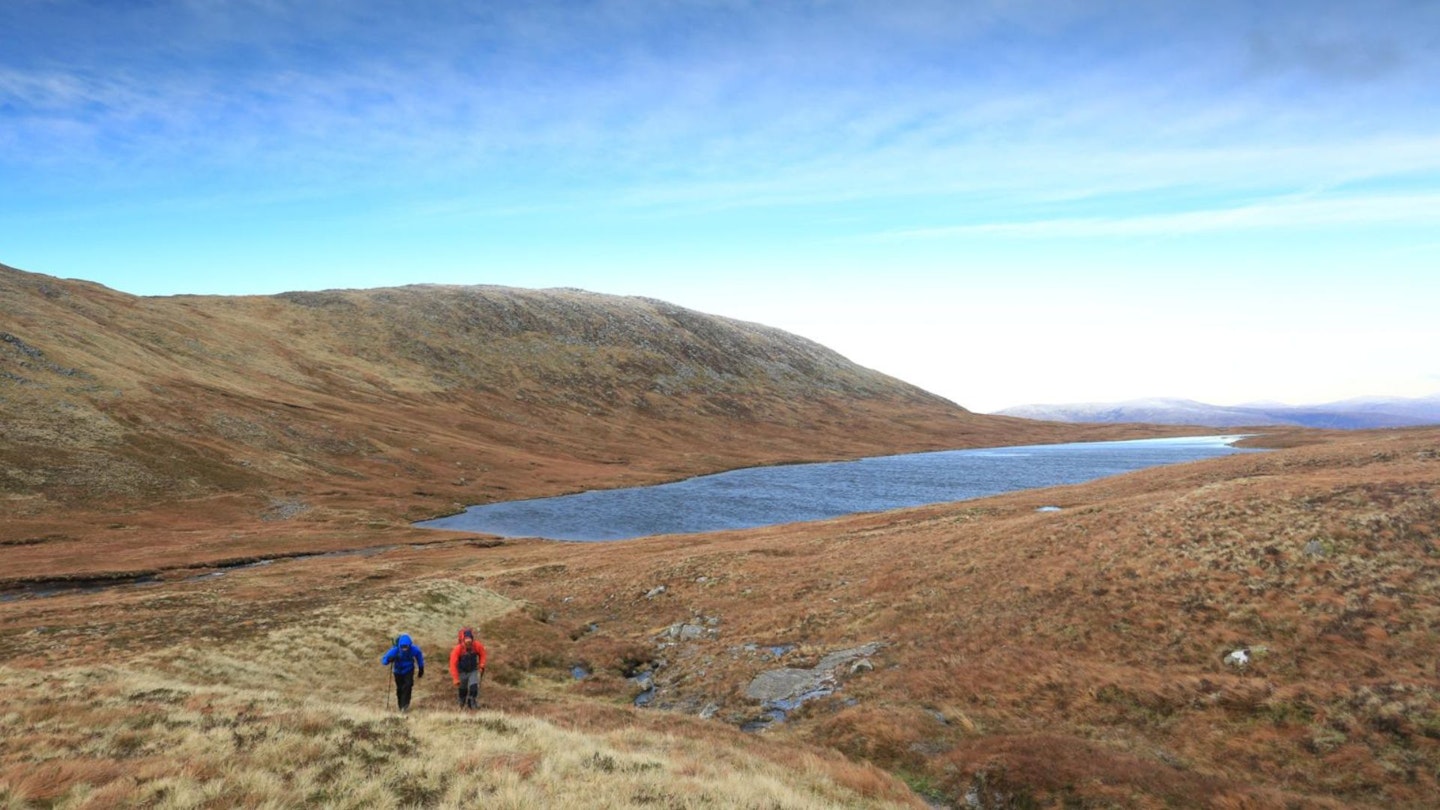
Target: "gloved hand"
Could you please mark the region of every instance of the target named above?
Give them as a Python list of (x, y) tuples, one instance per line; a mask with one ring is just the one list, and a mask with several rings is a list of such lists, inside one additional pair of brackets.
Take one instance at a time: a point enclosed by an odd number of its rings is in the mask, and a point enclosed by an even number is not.
[(424, 667), (419, 667), (418, 670), (418, 677), (423, 679), (425, 671)]

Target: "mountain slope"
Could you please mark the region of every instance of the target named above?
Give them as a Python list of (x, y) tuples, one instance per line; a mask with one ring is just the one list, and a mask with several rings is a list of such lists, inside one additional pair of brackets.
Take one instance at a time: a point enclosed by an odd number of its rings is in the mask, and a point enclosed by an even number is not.
[[(947, 446), (1126, 436), (1154, 428), (1060, 425), (975, 415), (786, 335), (637, 299), (488, 288), (413, 288), (245, 298), (135, 298), (92, 285), (0, 270), (0, 460), (5, 478), (0, 549), (8, 580), (158, 574), (156, 582), (51, 595), (0, 590), (0, 726), (0, 800), (19, 806), (189, 804), (222, 801), (375, 805), (572, 802), (594, 783), (602, 806), (920, 806), (989, 807), (1432, 807), (1440, 786), (1440, 552), (1440, 430), (1288, 434), (1281, 450), (1145, 471), (1075, 486), (812, 523), (604, 544), (497, 541), (410, 529), (404, 521), (462, 502), (668, 478), (740, 464)], [(405, 721), (384, 713), (389, 685), (376, 661), (385, 639), (409, 630), (440, 660), (462, 622), (477, 625), (492, 654), (483, 714), (459, 715), (443, 669), (419, 685), (416, 712)], [(789, 680), (837, 661), (780, 723), (754, 687), (757, 679)], [(216, 570), (217, 562), (301, 554), (272, 564)], [(637, 675), (650, 678), (650, 709), (633, 708)], [(1242, 646), (1254, 655), (1243, 668), (1225, 660)]]
[[(1126, 431), (1084, 429), (972, 414), (944, 399), (853, 363), (813, 342), (771, 328), (703, 314), (657, 301), (563, 290), (417, 286), (394, 289), (299, 292), (267, 297), (135, 297), (83, 281), (62, 280), (0, 266), (0, 495), (11, 518), (0, 529), (0, 543), (49, 537), (84, 538), (90, 545), (66, 559), (37, 549), (25, 564), (76, 572), (149, 570), (169, 550), (183, 549), (183, 563), (300, 549), (352, 547), (357, 523), (381, 533), (478, 503), (667, 480), (749, 465), (957, 447), (1122, 436)], [(194, 533), (230, 526), (229, 540)]]
[[(665, 445), (676, 456), (701, 418), (762, 433), (850, 434), (835, 443), (878, 446), (883, 421), (937, 422), (953, 429), (972, 417), (950, 403), (856, 365), (815, 344), (765, 327), (704, 315), (654, 301), (615, 298), (568, 290), (528, 291), (483, 287), (294, 293), (268, 298), (136, 298), (81, 282), (60, 281), (2, 270), (0, 287), (6, 306), (0, 355), (6, 429), (0, 491), (72, 502), (115, 497), (142, 499), (205, 494), (278, 481), (369, 478), (419, 464), (415, 455), (461, 456), (440, 445), (469, 444), (466, 455), (484, 457), (486, 443), (524, 446), (597, 464), (619, 461), (638, 438), (653, 455)], [(946, 428), (934, 427), (918, 443), (934, 443)], [(737, 461), (761, 455), (745, 448), (732, 448)]]

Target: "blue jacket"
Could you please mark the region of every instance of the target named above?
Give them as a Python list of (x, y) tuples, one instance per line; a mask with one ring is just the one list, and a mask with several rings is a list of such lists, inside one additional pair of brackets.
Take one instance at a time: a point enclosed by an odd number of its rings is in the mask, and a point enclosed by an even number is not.
[(399, 676), (410, 672), (417, 668), (423, 669), (425, 665), (423, 653), (419, 647), (413, 643), (409, 635), (402, 634), (397, 639), (395, 644), (381, 658), (381, 665), (390, 665), (393, 672)]

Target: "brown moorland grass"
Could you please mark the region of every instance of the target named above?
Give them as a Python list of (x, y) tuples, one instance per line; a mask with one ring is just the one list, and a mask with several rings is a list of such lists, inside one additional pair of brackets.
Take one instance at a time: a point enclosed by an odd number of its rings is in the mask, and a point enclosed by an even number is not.
[[(735, 466), (950, 447), (1163, 435), (1185, 428), (1049, 425), (973, 415), (794, 338), (637, 299), (486, 288), (330, 292), (255, 299), (149, 299), (0, 268), (0, 506), (5, 584), (155, 573), (161, 582), (0, 603), (0, 795), (9, 806), (459, 805), (574, 806), (591, 783), (611, 806), (869, 806), (927, 801), (956, 806), (1434, 807), (1440, 778), (1436, 583), (1440, 431), (1272, 432), (1263, 440), (1277, 452), (1149, 471), (1075, 487), (812, 524), (601, 545), (503, 541), (413, 530), (408, 522), (469, 503), (663, 480)], [(445, 678), (423, 681), (416, 712), (402, 725), (388, 713), (379, 646), (403, 628), (440, 656), (460, 621), (480, 626), (495, 655), (482, 715), (453, 716)], [(859, 644), (878, 644), (864, 665), (837, 671), (835, 689), (754, 735), (736, 730), (764, 709), (744, 694), (753, 676), (778, 667), (804, 668)], [(362, 548), (373, 555), (289, 559), (226, 572), (221, 563)], [(640, 671), (657, 683), (653, 710), (630, 708)], [(1253, 655), (1244, 669), (1222, 661), (1241, 646)], [(684, 622), (700, 630), (690, 639), (668, 630)]]
[[(350, 739), (390, 730), (383, 673), (372, 662), (386, 637), (412, 631), (438, 662), (460, 622), (479, 626), (495, 657), (481, 720), (454, 718), (446, 679), (424, 680), (404, 750), (444, 768), (400, 768), (422, 791), (413, 800), (445, 805), (470, 800), (455, 771), (516, 779), (490, 793), (550, 807), (572, 800), (546, 780), (614, 779), (613, 806), (640, 806), (663, 794), (675, 806), (730, 806), (725, 778), (770, 785), (757, 769), (788, 785), (754, 801), (792, 806), (913, 802), (895, 776), (933, 802), (958, 806), (1307, 807), (1430, 807), (1440, 792), (1440, 704), (1436, 532), (1440, 522), (1440, 430), (1348, 434), (1316, 445), (1130, 474), (1089, 484), (812, 524), (603, 544), (524, 542), (396, 548), (373, 556), (295, 559), (206, 579), (0, 603), (6, 745), (0, 755), (11, 802), (83, 803), (88, 795), (195, 806), (236, 796), (285, 806), (341, 773), (351, 792), (325, 796), (336, 804), (405, 803), (396, 770), (376, 785), (364, 758), (409, 759)], [(736, 730), (762, 712), (743, 692), (750, 679), (769, 668), (812, 666), (828, 653), (874, 641), (873, 668), (840, 671), (836, 690), (755, 735)], [(531, 728), (600, 758), (550, 762), (543, 745), (516, 746), (484, 724)], [(626, 676), (646, 669), (659, 684), (653, 710), (628, 707), (638, 689)], [(715, 632), (682, 642), (664, 631), (685, 621)], [(1247, 645), (1254, 659), (1245, 669), (1225, 665), (1223, 656)], [(103, 694), (98, 711), (84, 707), (89, 687)], [(451, 748), (458, 724), (474, 745)], [(594, 674), (578, 682), (569, 672), (578, 663)], [(625, 763), (663, 763), (631, 773)]]
[[(111, 609), (137, 615), (109, 626), (38, 627), (7, 639), (10, 663), (0, 668), (0, 802), (9, 807), (447, 806), (554, 807), (758, 807), (917, 806), (906, 787), (877, 769), (808, 747), (785, 749), (737, 732), (720, 733), (698, 721), (570, 701), (564, 711), (486, 711), (462, 714), (451, 709), (444, 661), (453, 627), (524, 609), (490, 591), (440, 578), (375, 585), (337, 580), (329, 570), (280, 576), (259, 571), (201, 584), (167, 586), (23, 605), (53, 620), (57, 614)], [(399, 626), (431, 646), (428, 672), (411, 715), (398, 716), (374, 644)], [(335, 591), (297, 601), (294, 579), (330, 581)], [(148, 636), (147, 627), (170, 634), (165, 640)]]
[[(506, 562), (476, 564), (496, 587), (542, 607), (555, 645), (598, 669), (631, 667), (611, 650), (617, 641), (650, 640), (660, 688), (655, 704), (690, 713), (717, 706), (717, 718), (738, 724), (756, 718), (761, 708), (742, 694), (748, 680), (769, 667), (812, 665), (828, 651), (880, 641), (873, 671), (842, 675), (840, 691), (806, 706), (768, 734), (819, 743), (912, 777), (957, 801), (978, 783), (1010, 785), (1012, 799), (1226, 806), (1430, 806), (1440, 794), (1440, 685), (1437, 681), (1440, 562), (1435, 546), (1440, 520), (1440, 431), (1415, 430), (1350, 435), (1327, 444), (1137, 473), (1091, 484), (825, 523), (604, 545), (523, 546), (507, 550)], [(673, 623), (714, 621), (718, 637), (677, 643), (660, 632)], [(1223, 664), (1224, 655), (1246, 646), (1254, 658), (1244, 669)], [(776, 661), (763, 647), (782, 644), (795, 646)], [(611, 679), (617, 698), (628, 697), (625, 682)], [(1066, 508), (1055, 514), (1034, 511), (1053, 502)], [(529, 569), (514, 561), (533, 554)]]
[(663, 481), (743, 466), (961, 447), (1177, 434), (1184, 428), (1062, 425), (978, 415), (779, 330), (698, 313), (653, 300), (597, 295), (575, 290), (532, 291), (490, 287), (424, 287), (296, 293), (270, 297), (135, 297), (89, 283), (26, 273), (0, 265), (0, 539), (8, 564), (0, 580), (133, 574), (249, 557), (415, 542), (409, 523), (478, 503)]

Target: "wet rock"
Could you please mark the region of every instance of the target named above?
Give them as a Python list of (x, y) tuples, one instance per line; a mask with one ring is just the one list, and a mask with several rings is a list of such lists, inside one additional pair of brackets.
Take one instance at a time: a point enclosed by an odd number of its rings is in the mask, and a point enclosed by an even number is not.
[(626, 679), (639, 689), (633, 700), (633, 704), (637, 707), (645, 707), (651, 704), (656, 697), (658, 688), (655, 682), (653, 672), (646, 671)]
[[(826, 655), (814, 668), (783, 668), (760, 673), (746, 686), (745, 697), (761, 703), (767, 714), (762, 725), (784, 720), (787, 714), (807, 701), (833, 694), (838, 687), (837, 672), (847, 668), (851, 674), (873, 670), (873, 664), (867, 659), (881, 648), (881, 643), (872, 643), (838, 651)], [(862, 660), (866, 666), (856, 668)]]
[(672, 624), (660, 633), (661, 637), (673, 641), (695, 641), (708, 638), (713, 638), (718, 634), (715, 629), (706, 627), (695, 620), (691, 622)]
[(796, 649), (798, 645), (792, 644), (764, 645), (764, 646), (753, 643), (749, 643), (741, 647), (744, 651), (752, 653), (762, 653), (770, 658), (777, 659), (781, 658)]
[(776, 722), (776, 718), (767, 714), (758, 718), (743, 723), (740, 727), (741, 731), (748, 733), (756, 733), (768, 729), (772, 724)]
[(827, 655), (816, 665), (814, 669), (832, 671), (861, 658), (866, 658), (877, 652), (883, 646), (877, 641), (857, 647), (838, 651)]
[(823, 673), (813, 669), (782, 668), (761, 673), (746, 687), (745, 694), (747, 698), (764, 703), (771, 703), (789, 698), (818, 687), (829, 677), (829, 673)]

